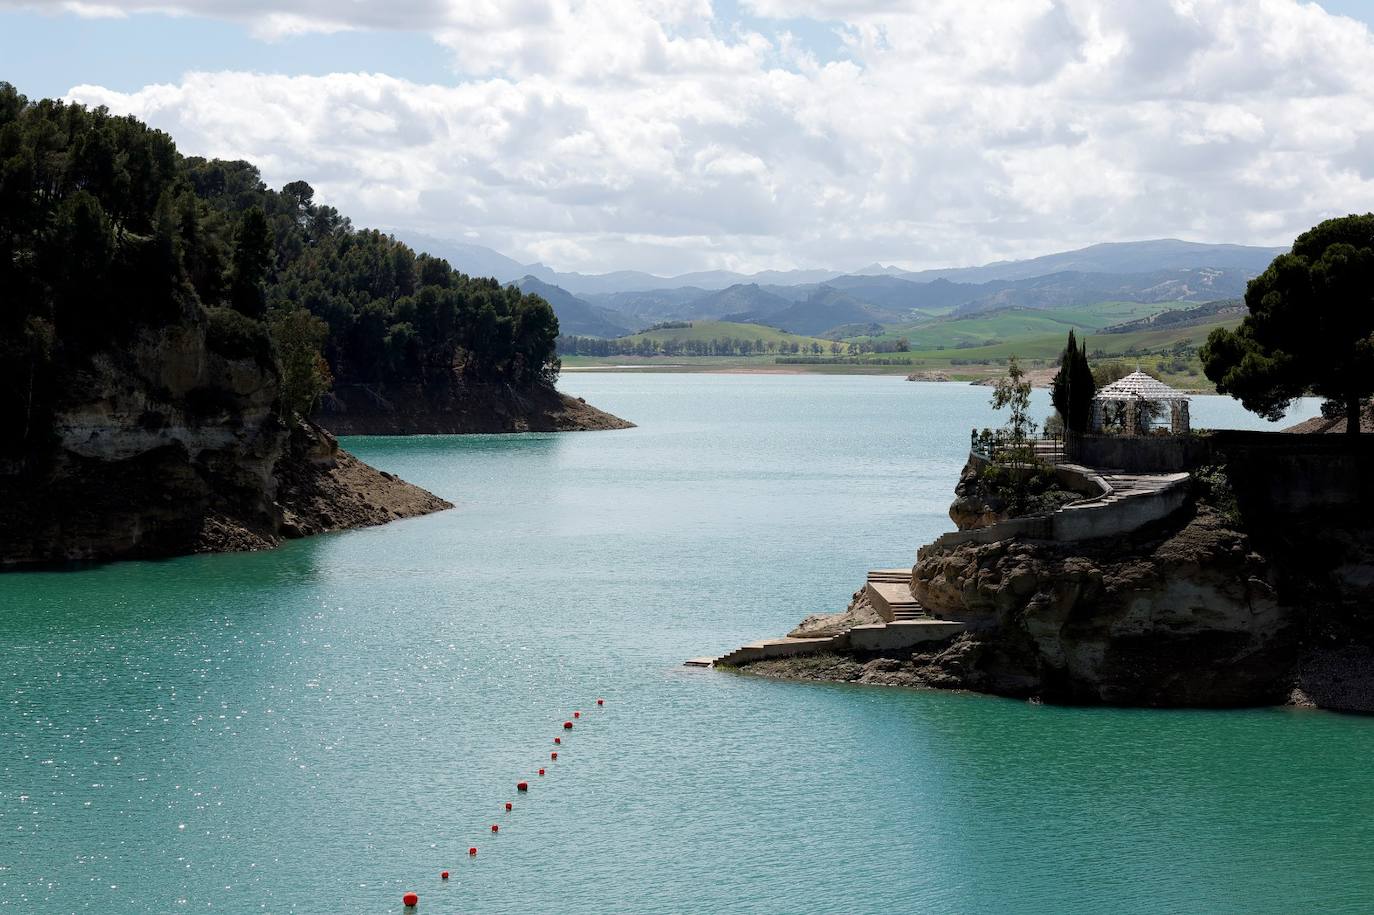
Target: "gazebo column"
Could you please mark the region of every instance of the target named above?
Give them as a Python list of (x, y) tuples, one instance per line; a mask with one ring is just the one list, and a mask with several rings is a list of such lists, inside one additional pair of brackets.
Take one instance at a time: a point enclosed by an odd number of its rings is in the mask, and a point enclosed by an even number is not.
[(1190, 413), (1188, 400), (1181, 400), (1176, 402), (1177, 418), (1176, 425), (1173, 431), (1177, 434), (1188, 434), (1190, 431)]
[(1125, 408), (1124, 427), (1123, 434), (1127, 436), (1135, 436), (1137, 433), (1137, 405), (1134, 399), (1129, 399), (1125, 401)]
[(1094, 398), (1091, 405), (1091, 410), (1089, 426), (1090, 433), (1098, 434), (1102, 432), (1104, 421), (1104, 404), (1102, 400)]

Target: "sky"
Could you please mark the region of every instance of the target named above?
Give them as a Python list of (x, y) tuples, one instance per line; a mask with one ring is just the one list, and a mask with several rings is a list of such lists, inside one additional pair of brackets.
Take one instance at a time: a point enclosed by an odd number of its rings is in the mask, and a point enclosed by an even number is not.
[(60, 97), (138, 116), (172, 135), (185, 154), (252, 160), (273, 187), (301, 178), (358, 224), (485, 244), (517, 259), (585, 273), (634, 268), (667, 275), (702, 269), (856, 268), (875, 262), (916, 269), (1030, 256), (1097, 243), (1173, 236), (1197, 241), (1281, 245), (1323, 218), (1374, 207), (1374, 0), (760, 0), (0, 0), (0, 76), (31, 97)]

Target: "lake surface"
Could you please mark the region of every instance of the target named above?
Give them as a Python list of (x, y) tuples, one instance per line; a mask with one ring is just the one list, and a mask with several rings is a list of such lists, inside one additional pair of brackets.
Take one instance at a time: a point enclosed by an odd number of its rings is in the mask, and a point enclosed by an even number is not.
[[(870, 567), (909, 565), (919, 544), (951, 527), (945, 513), (973, 425), (992, 422), (986, 387), (906, 383), (898, 378), (576, 374), (562, 387), (641, 425), (632, 431), (557, 435), (347, 440), (357, 455), (456, 501), (456, 510), (380, 528), (295, 542), (277, 551), (0, 576), (0, 911), (399, 913), (404, 890), (421, 893), (420, 912), (1217, 912), (1368, 911), (1374, 904), (1374, 720), (1303, 711), (1169, 712), (1049, 707), (974, 695), (781, 682), (681, 667), (682, 660), (784, 632), (808, 613), (841, 610)], [(1262, 425), (1224, 398), (1196, 398), (1194, 425)], [(576, 708), (584, 714), (570, 733), (559, 726)]]

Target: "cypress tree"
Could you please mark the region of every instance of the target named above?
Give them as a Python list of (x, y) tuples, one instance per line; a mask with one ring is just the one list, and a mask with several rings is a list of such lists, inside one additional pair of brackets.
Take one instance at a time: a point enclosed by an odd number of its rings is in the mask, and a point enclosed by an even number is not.
[(1070, 330), (1065, 348), (1060, 359), (1060, 368), (1052, 380), (1051, 391), (1053, 404), (1068, 431), (1085, 432), (1090, 420), (1092, 399), (1096, 392), (1096, 385), (1086, 356), (1086, 343), (1079, 344), (1074, 331)]

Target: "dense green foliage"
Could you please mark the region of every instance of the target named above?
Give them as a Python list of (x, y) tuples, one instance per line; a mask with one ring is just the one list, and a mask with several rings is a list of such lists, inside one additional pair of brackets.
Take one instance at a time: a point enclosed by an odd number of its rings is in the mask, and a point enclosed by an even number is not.
[[(546, 302), (489, 280), (471, 278), (376, 231), (356, 230), (334, 208), (315, 204), (310, 186), (301, 180), (270, 191), (251, 164), (182, 157), (170, 137), (132, 118), (51, 100), (30, 102), (8, 84), (0, 83), (0, 414), (10, 451), (22, 451), (46, 428), (60, 382), (98, 351), (118, 348), (142, 328), (203, 323), (209, 345), (225, 355), (286, 359), (297, 383), (289, 395), (297, 409), (307, 405), (328, 373), (343, 382), (495, 382), (523, 386), (555, 378), (557, 321)], [(304, 357), (300, 347), (311, 339), (322, 344), (328, 367)], [(298, 308), (316, 314), (324, 325), (278, 318)], [(307, 364), (319, 371), (312, 378), (300, 373)]]
[(1362, 403), (1374, 390), (1374, 213), (1327, 220), (1296, 238), (1291, 252), (1275, 258), (1267, 270), (1249, 283), (1244, 300), (1249, 313), (1235, 330), (1214, 329), (1201, 351), (1205, 372), (1221, 392), (1233, 395), (1248, 409), (1270, 419), (1279, 419), (1294, 398), (1311, 393), (1325, 398), (1347, 416), (1347, 432), (1358, 433)]
[(1051, 466), (1032, 462), (1021, 466), (1005, 463), (994, 463), (982, 469), (977, 479), (978, 495), (986, 504), (1001, 506), (1008, 518), (1014, 518), (1053, 513), (1065, 505), (1083, 498), (1080, 494), (1064, 488), (1058, 481)]
[(1091, 416), (1092, 402), (1096, 389), (1093, 373), (1087, 358), (1086, 343), (1079, 345), (1074, 331), (1070, 329), (1064, 351), (1060, 358), (1060, 367), (1051, 382), (1051, 395), (1054, 406), (1066, 429), (1072, 432), (1083, 432), (1087, 430)]

